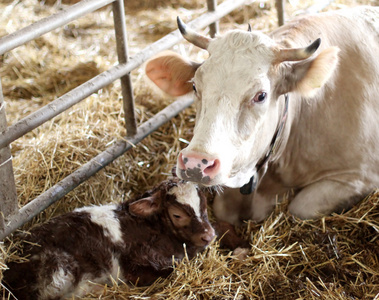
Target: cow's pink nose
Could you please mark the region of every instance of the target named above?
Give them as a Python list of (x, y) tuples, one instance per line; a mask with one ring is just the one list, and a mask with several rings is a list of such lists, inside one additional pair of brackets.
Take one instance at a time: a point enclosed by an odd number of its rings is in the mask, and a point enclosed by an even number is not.
[(187, 180), (208, 184), (219, 172), (220, 167), (220, 163), (219, 159), (215, 158), (210, 158), (195, 152), (189, 152), (185, 154), (180, 153), (178, 159), (178, 167), (181, 178)]

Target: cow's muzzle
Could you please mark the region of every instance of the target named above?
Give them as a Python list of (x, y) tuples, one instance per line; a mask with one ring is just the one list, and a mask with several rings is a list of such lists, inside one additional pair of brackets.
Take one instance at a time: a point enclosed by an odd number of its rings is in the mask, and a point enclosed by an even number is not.
[(191, 151), (184, 154), (181, 152), (178, 157), (177, 166), (177, 172), (179, 177), (183, 179), (199, 183), (206, 185), (211, 185), (212, 181), (216, 178), (219, 173), (220, 169), (220, 160), (216, 158), (212, 158), (202, 154), (195, 152)]

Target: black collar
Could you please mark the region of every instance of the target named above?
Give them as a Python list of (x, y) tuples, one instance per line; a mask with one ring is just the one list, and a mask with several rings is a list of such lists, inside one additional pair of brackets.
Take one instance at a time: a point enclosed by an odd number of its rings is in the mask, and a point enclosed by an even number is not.
[(276, 147), (278, 143), (279, 138), (282, 133), (285, 124), (287, 119), (288, 111), (288, 105), (289, 99), (288, 94), (285, 94), (285, 105), (283, 113), (280, 121), (271, 141), (270, 145), (269, 150), (264, 157), (260, 160), (256, 166), (256, 172), (251, 178), (249, 182), (240, 188), (240, 190), (241, 194), (246, 195), (251, 194), (255, 189), (258, 182), (258, 174), (262, 169), (268, 162), (270, 157), (275, 150)]

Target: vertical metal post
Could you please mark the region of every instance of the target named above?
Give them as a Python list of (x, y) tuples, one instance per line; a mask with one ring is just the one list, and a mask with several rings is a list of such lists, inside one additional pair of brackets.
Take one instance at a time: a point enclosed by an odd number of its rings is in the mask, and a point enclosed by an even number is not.
[[(113, 13), (114, 21), (115, 33), (117, 48), (118, 59), (120, 64), (126, 63), (128, 59), (127, 38), (126, 26), (123, 0), (116, 0), (113, 4)], [(120, 78), (122, 87), (123, 105), (125, 117), (125, 124), (127, 132), (127, 136), (130, 137), (134, 136), (137, 132), (137, 126), (135, 114), (134, 105), (133, 90), (131, 81), (130, 74), (128, 74)]]
[[(4, 221), (9, 215), (14, 214), (18, 210), (16, 189), (13, 171), (11, 151), (9, 146), (6, 146), (0, 149), (0, 211), (0, 226), (1, 230), (5, 226)], [(0, 133), (6, 131), (7, 125), (5, 110), (5, 103), (3, 97), (1, 82), (0, 78)]]
[(276, 0), (276, 5), (278, 20), (278, 25), (279, 27), (283, 25), (284, 25), (284, 0)]
[[(216, 22), (211, 24), (210, 23), (209, 29), (210, 27), (210, 35), (213, 39), (214, 38), (219, 29), (218, 22)], [(217, 0), (207, 0), (208, 11), (211, 12), (216, 10), (217, 6)]]

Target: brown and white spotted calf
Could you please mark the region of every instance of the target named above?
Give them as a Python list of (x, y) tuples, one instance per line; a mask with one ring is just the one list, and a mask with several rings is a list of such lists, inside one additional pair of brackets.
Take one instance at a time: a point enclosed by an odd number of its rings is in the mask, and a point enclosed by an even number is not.
[(175, 178), (164, 182), (136, 199), (119, 204), (85, 207), (57, 217), (42, 225), (31, 230), (30, 235), (24, 237), (23, 255), (28, 257), (29, 261), (21, 263), (12, 262), (8, 264), (9, 269), (4, 274), (4, 282), (18, 299), (60, 299), (74, 295), (81, 296), (97, 288), (93, 283), (112, 285), (112, 279), (145, 285), (151, 283), (159, 277), (169, 275), (172, 269), (173, 257), (178, 261), (185, 256), (183, 244), (185, 243), (187, 253), (190, 258), (194, 256), (211, 242), (215, 234), (208, 220), (205, 196), (191, 183), (186, 183)]

